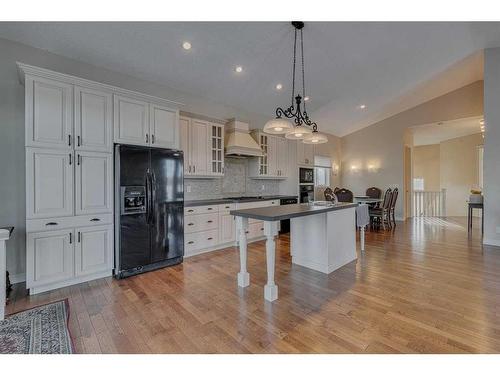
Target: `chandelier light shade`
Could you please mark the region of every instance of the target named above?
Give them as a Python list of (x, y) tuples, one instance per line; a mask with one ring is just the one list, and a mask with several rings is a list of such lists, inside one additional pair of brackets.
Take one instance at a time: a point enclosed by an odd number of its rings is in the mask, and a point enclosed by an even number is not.
[(292, 130), (285, 134), (285, 138), (289, 139), (298, 140), (302, 140), (304, 139), (312, 133), (311, 129), (303, 125), (294, 126)]
[(303, 143), (308, 144), (316, 144), (327, 143), (328, 141), (328, 139), (326, 135), (318, 132), (316, 130), (314, 133), (314, 131), (309, 135), (308, 135), (303, 139)]
[(269, 121), (265, 124), (264, 129), (263, 129), (265, 133), (272, 134), (285, 134), (289, 132), (293, 129), (293, 126), (291, 122), (285, 119), (281, 118), (277, 118)]
[[(327, 138), (324, 134), (319, 134), (317, 124), (310, 120), (306, 108), (306, 103), (302, 98), (307, 98), (305, 90), (304, 48), (303, 43), (303, 33), (304, 23), (299, 21), (293, 21), (294, 33), (292, 76), (292, 80), (291, 105), (284, 109), (279, 106), (276, 110), (276, 118), (266, 123), (264, 130), (265, 133), (274, 134), (284, 134), (287, 139), (303, 140), (304, 143), (313, 144), (329, 142)], [(296, 93), (295, 88), (297, 47), (300, 46), (300, 50), (302, 81), (302, 93)], [(294, 126), (285, 119), (292, 119)], [(298, 44), (297, 37), (300, 33), (300, 44)]]

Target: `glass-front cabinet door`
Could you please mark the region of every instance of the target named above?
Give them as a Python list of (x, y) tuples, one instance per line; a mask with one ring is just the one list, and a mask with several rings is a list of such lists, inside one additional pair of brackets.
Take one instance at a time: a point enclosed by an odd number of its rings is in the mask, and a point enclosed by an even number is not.
[(259, 142), (263, 152), (263, 156), (259, 156), (259, 174), (265, 177), (268, 173), (268, 139), (267, 135), (261, 134), (259, 136)]
[(210, 136), (209, 134), (210, 144), (210, 174), (223, 176), (224, 172), (224, 130), (223, 125), (219, 124), (211, 123), (209, 128)]

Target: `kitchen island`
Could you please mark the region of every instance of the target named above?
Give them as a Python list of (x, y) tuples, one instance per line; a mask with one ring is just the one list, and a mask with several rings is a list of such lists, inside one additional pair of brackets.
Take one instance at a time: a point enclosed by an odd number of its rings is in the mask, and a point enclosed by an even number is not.
[(357, 258), (356, 251), (355, 212), (356, 203), (340, 203), (328, 205), (316, 205), (307, 203), (291, 205), (238, 210), (234, 210), (229, 213), (236, 217), (240, 257), (240, 271), (237, 278), (239, 287), (247, 287), (250, 283), (250, 276), (247, 270), (247, 241), (248, 219), (264, 220), (264, 232), (266, 239), (267, 283), (264, 288), (264, 298), (269, 301), (275, 301), (278, 297), (278, 288), (274, 280), (275, 256), (275, 237), (278, 232), (278, 221), (286, 219), (291, 219), (290, 236), (292, 263), (328, 274)]

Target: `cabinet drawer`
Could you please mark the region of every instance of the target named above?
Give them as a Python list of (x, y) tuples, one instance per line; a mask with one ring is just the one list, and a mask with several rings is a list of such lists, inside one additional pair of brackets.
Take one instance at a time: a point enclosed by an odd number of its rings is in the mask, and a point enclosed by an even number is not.
[(26, 221), (26, 232), (37, 232), (41, 231), (63, 229), (77, 227), (81, 227), (108, 224), (113, 224), (113, 214), (98, 214), (96, 215), (73, 216), (67, 217), (60, 217), (44, 219), (30, 219)]
[(185, 233), (191, 233), (203, 231), (210, 230), (218, 228), (219, 223), (218, 218), (218, 213), (207, 213), (209, 214), (189, 215), (185, 218), (184, 229), (185, 227)]
[(219, 205), (219, 212), (223, 212), (225, 213), (236, 209), (236, 204), (234, 203), (225, 203), (227, 204), (223, 204)]
[(218, 230), (217, 229), (213, 230), (205, 231), (195, 233), (185, 234), (184, 238), (185, 240), (185, 250), (186, 254), (201, 249), (215, 247), (218, 243)]
[(186, 207), (184, 209), (184, 214), (187, 215), (203, 214), (206, 213), (218, 212), (219, 206), (217, 205), (204, 205), (206, 206), (202, 206)]
[(258, 221), (249, 224), (248, 231), (247, 235), (248, 239), (251, 239), (263, 236), (264, 234), (264, 222), (262, 221)]

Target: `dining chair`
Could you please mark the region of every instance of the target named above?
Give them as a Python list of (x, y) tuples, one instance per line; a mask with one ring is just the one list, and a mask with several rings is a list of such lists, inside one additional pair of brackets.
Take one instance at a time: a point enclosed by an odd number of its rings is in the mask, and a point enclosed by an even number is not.
[(392, 215), (392, 220), (394, 224), (394, 226), (396, 226), (395, 213), (395, 208), (398, 196), (398, 188), (394, 188), (392, 192), (391, 202), (390, 207), (390, 218)]
[[(367, 189), (365, 195), (373, 199), (380, 199), (382, 194), (382, 190), (376, 187), (371, 187)], [(379, 203), (371, 203), (370, 202), (369, 207), (376, 208), (374, 207), (379, 207)]]
[(349, 190), (344, 188), (341, 188), (335, 192), (335, 194), (337, 197), (338, 202), (347, 202), (352, 203), (353, 201), (353, 195), (352, 191)]
[(392, 191), (389, 187), (385, 192), (383, 201), (381, 207), (371, 208), (369, 211), (371, 221), (373, 222), (375, 219), (380, 221), (384, 230), (385, 230), (386, 221), (390, 229), (392, 227), (390, 217), (390, 211), (392, 199)]

